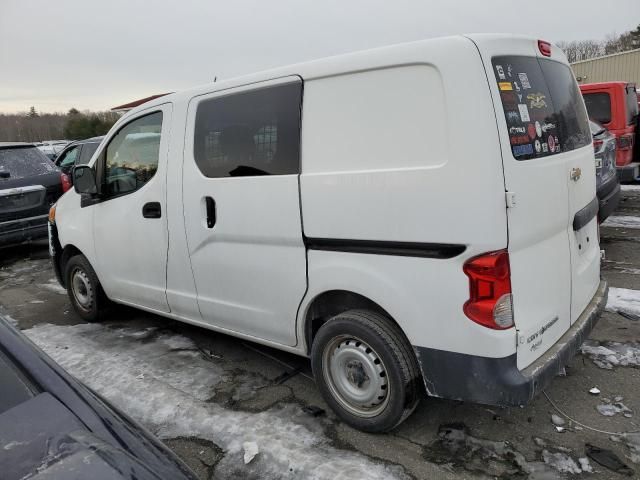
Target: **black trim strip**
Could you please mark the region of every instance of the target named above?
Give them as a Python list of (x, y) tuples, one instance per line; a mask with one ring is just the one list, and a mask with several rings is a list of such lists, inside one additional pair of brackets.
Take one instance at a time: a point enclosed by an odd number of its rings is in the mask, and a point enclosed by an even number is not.
[(573, 221), (573, 230), (578, 231), (588, 224), (597, 214), (599, 209), (599, 205), (598, 198), (594, 197), (590, 203), (575, 214)]
[(363, 240), (325, 238), (310, 238), (304, 237), (305, 244), (308, 249), (330, 251), (336, 251), (354, 253), (416, 257), (443, 259), (448, 259), (459, 255), (466, 250), (466, 246), (454, 244), (425, 243)]

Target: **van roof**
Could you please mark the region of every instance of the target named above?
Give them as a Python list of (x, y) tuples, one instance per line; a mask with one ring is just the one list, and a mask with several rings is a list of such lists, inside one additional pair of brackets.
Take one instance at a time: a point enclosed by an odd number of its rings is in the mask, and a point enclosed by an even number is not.
[(127, 118), (132, 114), (166, 103), (192, 97), (201, 94), (205, 94), (259, 82), (294, 76), (298, 76), (305, 80), (315, 79), (368, 70), (387, 65), (415, 64), (421, 58), (418, 54), (422, 49), (436, 47), (443, 50), (450, 46), (466, 43), (473, 39), (495, 39), (533, 41), (538, 41), (530, 36), (507, 34), (469, 34), (434, 38), (385, 46), (343, 54), (275, 68), (219, 81), (173, 93), (151, 100), (133, 109), (121, 118)]

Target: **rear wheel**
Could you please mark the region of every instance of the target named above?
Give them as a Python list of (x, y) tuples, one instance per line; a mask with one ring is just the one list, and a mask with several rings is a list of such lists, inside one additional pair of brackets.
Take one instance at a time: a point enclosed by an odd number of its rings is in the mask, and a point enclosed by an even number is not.
[(420, 390), (420, 379), (418, 367), (411, 347), (398, 327), (386, 317), (375, 312), (360, 310), (351, 310), (333, 317), (319, 329), (313, 342), (311, 358), (314, 377), (325, 400), (342, 420), (358, 429), (371, 432), (380, 432), (392, 429), (409, 416), (418, 404)]
[(85, 256), (81, 255), (77, 255), (68, 260), (65, 270), (65, 281), (67, 288), (68, 295), (75, 311), (85, 320), (89, 322), (96, 322), (103, 319), (110, 303), (103, 291), (96, 274)]

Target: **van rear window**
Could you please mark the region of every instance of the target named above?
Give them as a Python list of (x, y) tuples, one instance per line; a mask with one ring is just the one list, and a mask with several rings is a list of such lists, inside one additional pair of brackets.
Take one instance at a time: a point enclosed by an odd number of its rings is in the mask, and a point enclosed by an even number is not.
[(513, 155), (518, 160), (526, 160), (549, 156), (582, 147), (591, 143), (591, 138), (586, 111), (576, 81), (569, 67), (556, 61), (520, 56), (503, 56), (492, 58), (494, 74), (499, 89)]

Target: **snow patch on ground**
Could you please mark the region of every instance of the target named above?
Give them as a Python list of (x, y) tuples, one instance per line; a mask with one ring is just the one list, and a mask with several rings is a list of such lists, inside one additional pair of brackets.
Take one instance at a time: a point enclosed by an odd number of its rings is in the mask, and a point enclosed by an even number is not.
[(18, 326), (18, 321), (9, 315), (5, 313), (2, 314), (2, 315), (8, 322), (14, 326)]
[(619, 269), (620, 273), (627, 274), (636, 275), (640, 275), (640, 269), (636, 268), (623, 268)]
[(619, 228), (623, 228), (640, 229), (640, 217), (634, 216), (611, 216), (600, 226), (604, 227)]
[(184, 336), (180, 335), (162, 335), (157, 339), (162, 343), (171, 350), (196, 350), (197, 348), (196, 344), (190, 339)]
[(37, 285), (50, 291), (64, 295), (67, 295), (67, 290), (60, 285), (57, 281), (56, 279), (50, 279), (48, 283), (44, 284), (39, 284)]
[(612, 312), (623, 311), (630, 314), (640, 316), (640, 291), (631, 289), (610, 287), (609, 290), (606, 310)]
[[(563, 472), (569, 462), (566, 458), (555, 458), (556, 453), (551, 453), (545, 448), (543, 452), (543, 461), (529, 461), (507, 441), (495, 441), (474, 437), (465, 425), (459, 424), (441, 425), (438, 433), (440, 446), (463, 463), (465, 467), (474, 471), (482, 471), (486, 473), (492, 478), (507, 478), (520, 477), (541, 480), (559, 479), (558, 471)], [(541, 447), (546, 447), (546, 441), (537, 438), (536, 444)], [(561, 453), (564, 457), (567, 453)], [(553, 450), (561, 450), (557, 448)], [(578, 473), (582, 470), (578, 469)]]
[(624, 191), (640, 191), (640, 185), (621, 185), (621, 190)]
[[(219, 477), (250, 478), (254, 477), (367, 480), (405, 478), (403, 468), (379, 464), (360, 454), (335, 448), (324, 434), (322, 421), (304, 414), (298, 405), (290, 404), (258, 413), (228, 410), (209, 400), (216, 385), (226, 380), (225, 369), (196, 352), (181, 350), (185, 346), (192, 347), (188, 338), (178, 335), (160, 335), (157, 341), (140, 341), (148, 332), (141, 328), (137, 337), (134, 327), (113, 328), (92, 324), (61, 326), (43, 324), (23, 332), (63, 367), (163, 438), (194, 436), (212, 441), (225, 449), (225, 456), (215, 471)], [(261, 452), (247, 465), (243, 464), (245, 442), (255, 442)]]
[(622, 414), (626, 417), (631, 417), (633, 414), (632, 410), (625, 405), (620, 401), (613, 403), (605, 403), (597, 405), (596, 408), (599, 413), (605, 416), (614, 416), (618, 414)]
[(620, 443), (620, 442), (625, 444), (629, 450), (629, 454), (625, 456), (634, 463), (640, 464), (640, 433), (637, 432), (633, 433), (628, 433), (620, 435), (615, 435), (610, 437), (610, 440), (614, 442)]
[(582, 354), (587, 356), (599, 367), (605, 369), (613, 369), (614, 366), (633, 366), (640, 367), (640, 344), (631, 343), (609, 342), (601, 342), (590, 340), (586, 340), (581, 348)]
[(580, 474), (583, 470), (576, 462), (572, 457), (565, 453), (561, 452), (552, 453), (545, 449), (542, 453), (543, 461), (548, 465), (562, 473)]

